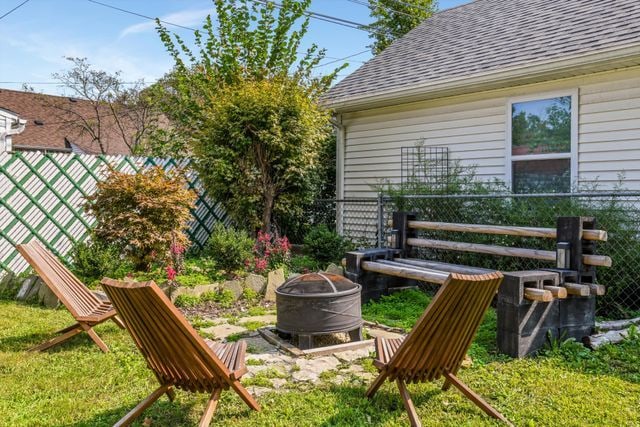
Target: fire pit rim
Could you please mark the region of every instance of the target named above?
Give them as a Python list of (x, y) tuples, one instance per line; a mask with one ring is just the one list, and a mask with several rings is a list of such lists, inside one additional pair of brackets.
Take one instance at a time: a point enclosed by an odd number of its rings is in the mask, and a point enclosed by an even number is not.
[(311, 273), (307, 273), (291, 279), (276, 289), (275, 293), (282, 296), (298, 298), (323, 298), (323, 299), (335, 297), (347, 296), (361, 291), (362, 286), (359, 284), (351, 282), (353, 286), (352, 288), (346, 290), (329, 292), (324, 292), (306, 293), (298, 294), (283, 292), (283, 288), (293, 283), (300, 285), (303, 283), (300, 278), (311, 275), (315, 275), (320, 276), (325, 279), (329, 276), (335, 276), (345, 280), (344, 276), (332, 275), (334, 274)]

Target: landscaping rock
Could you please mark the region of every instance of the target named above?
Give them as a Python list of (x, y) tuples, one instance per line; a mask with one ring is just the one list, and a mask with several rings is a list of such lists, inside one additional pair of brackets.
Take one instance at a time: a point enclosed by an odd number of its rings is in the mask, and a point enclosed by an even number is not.
[(344, 272), (342, 267), (337, 265), (333, 263), (330, 263), (325, 270), (326, 273), (342, 276), (344, 276)]
[(210, 334), (216, 339), (224, 339), (233, 334), (241, 333), (246, 331), (246, 329), (240, 326), (225, 323), (225, 324), (218, 325), (202, 329), (203, 332)]
[(332, 355), (342, 362), (346, 363), (350, 363), (360, 359), (367, 358), (369, 357), (370, 348), (363, 348), (359, 349), (340, 352), (335, 353)]
[(27, 278), (23, 281), (19, 291), (16, 297), (16, 299), (21, 301), (25, 301), (29, 299), (38, 294), (39, 286), (38, 276), (32, 276)]
[(234, 297), (234, 300), (237, 300), (242, 296), (243, 292), (243, 287), (241, 282), (237, 280), (229, 280), (231, 281), (226, 281), (222, 283), (221, 288), (223, 290), (227, 290), (231, 291)]
[(171, 299), (172, 303), (178, 296), (183, 295), (195, 296), (198, 297), (207, 292), (219, 292), (219, 284), (210, 284), (208, 285), (198, 285), (194, 287), (179, 287), (175, 289), (171, 293)]
[(50, 289), (46, 284), (39, 280), (38, 299), (39, 303), (49, 308), (56, 308), (59, 306), (60, 302), (57, 297)]
[(15, 281), (14, 283), (15, 275), (11, 272), (5, 272), (1, 279), (0, 280), (0, 292), (7, 290), (13, 290), (15, 286)]
[(265, 277), (251, 273), (246, 277), (244, 282), (245, 286), (251, 289), (257, 293), (262, 294), (265, 290), (267, 281)]
[(254, 386), (250, 386), (246, 388), (253, 396), (258, 397), (265, 394), (266, 393), (273, 391), (272, 389), (264, 387)]
[(259, 336), (255, 337), (243, 338), (243, 339), (247, 344), (247, 351), (251, 353), (261, 353), (259, 354), (268, 353), (277, 353), (277, 349), (273, 345), (269, 343), (261, 337)]
[(317, 382), (320, 376), (323, 372), (336, 369), (340, 362), (338, 359), (332, 356), (327, 356), (309, 360), (305, 359), (300, 359), (296, 361), (296, 365), (299, 369), (291, 374), (294, 382), (308, 381), (313, 382)]
[(288, 383), (288, 381), (287, 379), (279, 378), (273, 378), (275, 379), (271, 379), (272, 385), (275, 390), (279, 390), (280, 389)]
[(264, 300), (268, 301), (275, 302), (275, 290), (282, 285), (285, 281), (284, 273), (283, 269), (278, 269), (268, 273), (268, 277)]
[(379, 337), (391, 339), (402, 338), (404, 335), (397, 333), (380, 329), (379, 329), (369, 328), (371, 329), (367, 329), (367, 331), (370, 337), (373, 338)]
[(264, 314), (266, 315), (252, 316), (242, 317), (238, 319), (239, 324), (240, 323), (253, 322), (261, 322), (267, 325), (273, 325), (276, 323), (277, 317), (275, 314)]

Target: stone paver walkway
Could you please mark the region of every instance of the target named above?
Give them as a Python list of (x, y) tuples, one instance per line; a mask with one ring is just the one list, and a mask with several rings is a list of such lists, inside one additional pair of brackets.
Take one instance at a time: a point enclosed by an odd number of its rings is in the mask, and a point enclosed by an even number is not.
[[(296, 358), (284, 353), (261, 337), (258, 332), (248, 330), (244, 325), (253, 326), (257, 325), (266, 326), (275, 324), (276, 317), (273, 313), (259, 316), (250, 316), (231, 319), (223, 318), (207, 319), (215, 325), (200, 329), (217, 341), (223, 341), (232, 336), (235, 340), (238, 336), (247, 342), (247, 353), (246, 360), (248, 371), (241, 380), (252, 394), (259, 396), (269, 392), (284, 391), (307, 384), (316, 384), (326, 382), (333, 384), (341, 384), (347, 382), (369, 383), (375, 376), (375, 371), (370, 362), (373, 355), (373, 346), (359, 349), (339, 352), (319, 357), (300, 357)], [(375, 329), (368, 329), (369, 336), (399, 337), (399, 334)]]

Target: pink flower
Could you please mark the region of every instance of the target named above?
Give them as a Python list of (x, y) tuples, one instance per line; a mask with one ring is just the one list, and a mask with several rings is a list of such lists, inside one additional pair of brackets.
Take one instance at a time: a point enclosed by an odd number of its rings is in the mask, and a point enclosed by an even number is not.
[(255, 269), (257, 272), (261, 272), (265, 270), (266, 269), (268, 264), (266, 259), (264, 258), (256, 258), (255, 261)]
[(172, 254), (176, 255), (180, 255), (184, 253), (185, 251), (185, 247), (179, 243), (172, 243), (171, 246), (171, 250)]
[(177, 273), (175, 269), (171, 266), (167, 266), (166, 269), (167, 279), (170, 281), (174, 281), (176, 277)]

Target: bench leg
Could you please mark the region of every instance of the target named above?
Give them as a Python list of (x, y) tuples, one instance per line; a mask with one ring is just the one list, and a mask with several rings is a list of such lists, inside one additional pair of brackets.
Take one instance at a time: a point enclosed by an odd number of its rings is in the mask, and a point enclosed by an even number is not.
[(372, 398), (380, 387), (381, 387), (385, 380), (386, 380), (387, 376), (386, 372), (380, 372), (378, 376), (371, 385), (370, 385), (365, 394), (367, 398)]
[(242, 386), (238, 380), (235, 380), (230, 384), (233, 389), (240, 397), (252, 410), (258, 411), (262, 410), (260, 406), (250, 393), (248, 392), (244, 386)]
[(27, 351), (43, 351), (54, 346), (62, 343), (68, 340), (74, 336), (84, 331), (80, 325), (76, 324), (71, 327), (66, 328), (60, 331), (65, 331), (64, 334), (31, 348)]
[(105, 343), (102, 340), (93, 329), (93, 328), (85, 324), (81, 324), (82, 328), (88, 333), (91, 338), (95, 343), (102, 351), (106, 353), (110, 351), (109, 350)]
[(401, 379), (397, 379), (396, 381), (406, 410), (410, 419), (411, 427), (421, 427), (422, 425), (416, 411), (410, 395), (407, 389), (405, 383)]
[(121, 329), (125, 329), (125, 326), (121, 319), (120, 320), (119, 316), (115, 316), (111, 318), (116, 325)]
[(477, 406), (490, 416), (491, 416), (504, 422), (509, 425), (513, 426), (504, 416), (491, 406), (465, 384), (460, 380), (452, 373), (445, 373), (444, 375), (450, 383), (456, 387), (457, 389)]
[(161, 395), (165, 393), (171, 388), (171, 384), (167, 384), (161, 386), (153, 392), (143, 400), (120, 420), (113, 427), (123, 427), (128, 426), (137, 418), (141, 415), (143, 411), (156, 401)]
[(221, 393), (221, 389), (217, 387), (212, 393), (207, 403), (203, 414), (199, 422), (199, 427), (207, 427), (209, 426), (216, 409)]

